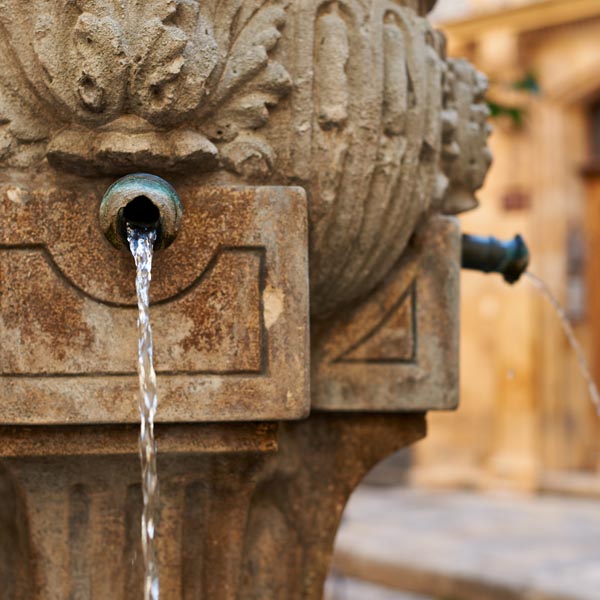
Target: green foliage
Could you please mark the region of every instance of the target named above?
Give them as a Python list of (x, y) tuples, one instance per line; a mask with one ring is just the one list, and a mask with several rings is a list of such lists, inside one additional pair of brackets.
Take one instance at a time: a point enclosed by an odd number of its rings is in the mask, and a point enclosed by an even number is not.
[(530, 93), (534, 95), (538, 95), (542, 92), (536, 77), (532, 72), (528, 72), (522, 79), (517, 81), (512, 84), (512, 87), (517, 90), (521, 90)]
[(505, 116), (511, 119), (515, 127), (520, 128), (522, 127), (524, 121), (525, 109), (515, 106), (504, 105), (490, 100), (488, 100), (487, 103), (490, 113), (490, 118), (497, 118)]
[[(490, 118), (497, 118), (506, 117), (511, 120), (514, 126), (519, 129), (523, 126), (526, 115), (526, 109), (518, 106), (499, 103), (488, 99), (487, 103), (490, 113)], [(527, 72), (524, 77), (510, 84), (510, 88), (528, 93), (532, 95), (537, 95), (541, 94), (541, 89), (538, 81), (535, 75), (531, 72)]]

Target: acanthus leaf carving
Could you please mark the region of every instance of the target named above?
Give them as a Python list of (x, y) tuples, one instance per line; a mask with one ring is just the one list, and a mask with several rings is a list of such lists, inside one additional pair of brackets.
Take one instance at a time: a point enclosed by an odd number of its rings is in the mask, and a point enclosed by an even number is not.
[[(48, 126), (35, 128), (42, 136), (48, 160), (56, 166), (84, 174), (117, 173), (135, 168), (182, 170), (193, 166), (199, 171), (231, 166), (240, 161), (221, 160), (219, 146), (235, 144), (236, 136), (245, 133), (236, 154), (249, 147), (249, 138), (269, 120), (269, 112), (291, 88), (291, 79), (285, 68), (270, 57), (280, 37), (286, 14), (279, 2), (240, 3), (215, 0), (204, 5), (194, 0), (157, 0), (124, 4), (115, 0), (80, 0), (51, 6), (34, 0), (30, 16), (18, 5), (11, 14), (0, 17), (3, 26), (19, 30), (20, 35), (5, 35), (6, 52), (0, 53), (0, 65), (19, 72), (22, 79), (0, 80), (0, 114), (7, 111), (6, 122), (25, 120), (23, 107), (11, 104), (11, 95), (34, 100), (34, 113), (45, 118)], [(15, 135), (16, 125), (3, 131), (10, 141), (0, 145), (0, 154), (15, 156), (22, 139)], [(263, 164), (271, 166), (273, 151), (270, 147), (264, 151)], [(267, 143), (257, 138), (251, 154)], [(32, 48), (22, 48), (23, 39), (33, 38)], [(6, 0), (12, 6), (17, 0)]]
[[(207, 132), (214, 143), (225, 142), (223, 166), (252, 180), (269, 174), (274, 160), (273, 152), (264, 139), (252, 132), (264, 126), (269, 118), (269, 109), (277, 105), (281, 97), (285, 96), (291, 89), (291, 77), (283, 65), (271, 59), (269, 54), (276, 46), (281, 36), (280, 30), (285, 25), (285, 12), (282, 7), (261, 2), (255, 12), (247, 16), (238, 34), (231, 34), (234, 39), (211, 101), (204, 114), (211, 114)], [(242, 19), (240, 6), (237, 22)]]
[[(126, 71), (124, 43), (121, 30), (116, 22), (109, 17), (99, 18), (89, 13), (82, 13), (78, 19), (73, 34), (76, 49), (81, 61), (81, 73), (76, 83), (78, 96), (84, 109), (94, 113), (102, 113), (108, 109), (119, 110), (122, 106), (122, 99), (125, 93), (126, 79)], [(101, 57), (109, 57), (109, 59), (102, 60)]]

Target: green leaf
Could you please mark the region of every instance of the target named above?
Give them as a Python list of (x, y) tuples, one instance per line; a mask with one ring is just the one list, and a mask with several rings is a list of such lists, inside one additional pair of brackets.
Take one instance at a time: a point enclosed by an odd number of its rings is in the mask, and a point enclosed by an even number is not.
[(528, 72), (522, 79), (515, 82), (511, 85), (515, 89), (525, 91), (535, 95), (539, 95), (541, 93), (541, 89), (538, 82), (536, 76), (532, 72)]
[(521, 128), (524, 123), (524, 119), (526, 112), (524, 108), (508, 105), (504, 105), (500, 103), (489, 100), (488, 99), (487, 104), (490, 111), (490, 118), (497, 118), (506, 117), (511, 120), (516, 128)]

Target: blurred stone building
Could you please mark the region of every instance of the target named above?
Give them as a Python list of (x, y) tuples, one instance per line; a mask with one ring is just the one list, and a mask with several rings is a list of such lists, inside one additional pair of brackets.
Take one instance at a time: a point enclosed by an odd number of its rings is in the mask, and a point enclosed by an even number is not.
[[(519, 232), (527, 239), (533, 256), (531, 271), (545, 280), (564, 306), (586, 351), (596, 380), (600, 382), (600, 0), (539, 0), (534, 2), (490, 0), (442, 0), (433, 16), (449, 38), (448, 54), (466, 57), (489, 76), (494, 130), (490, 143), (496, 160), (479, 197), (482, 206), (462, 219), (465, 232), (508, 238)], [(417, 481), (443, 485), (492, 486), (583, 491), (600, 490), (596, 477), (600, 464), (600, 421), (594, 410), (576, 360), (555, 313), (527, 280), (510, 287), (498, 277), (464, 272), (462, 283), (461, 405), (457, 414), (429, 415), (429, 437), (414, 449), (412, 476)]]

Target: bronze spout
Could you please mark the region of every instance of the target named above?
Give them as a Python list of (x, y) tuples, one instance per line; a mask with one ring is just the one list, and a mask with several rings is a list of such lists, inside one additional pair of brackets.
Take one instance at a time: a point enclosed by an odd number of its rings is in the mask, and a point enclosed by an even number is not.
[(529, 262), (529, 251), (523, 238), (518, 234), (511, 240), (505, 241), (499, 240), (493, 237), (483, 237), (464, 234), (462, 238), (462, 252), (461, 263), (463, 268), (475, 270), (486, 273), (494, 272), (501, 274), (506, 282), (512, 284), (516, 282), (527, 269)]
[(181, 223), (182, 213), (182, 205), (174, 188), (166, 181), (154, 175), (142, 173), (126, 175), (111, 185), (103, 196), (100, 207), (100, 225), (107, 239), (118, 249), (128, 248), (126, 229), (128, 225), (142, 229), (156, 229), (157, 238), (154, 246), (155, 250), (164, 248), (171, 244), (177, 235)]

